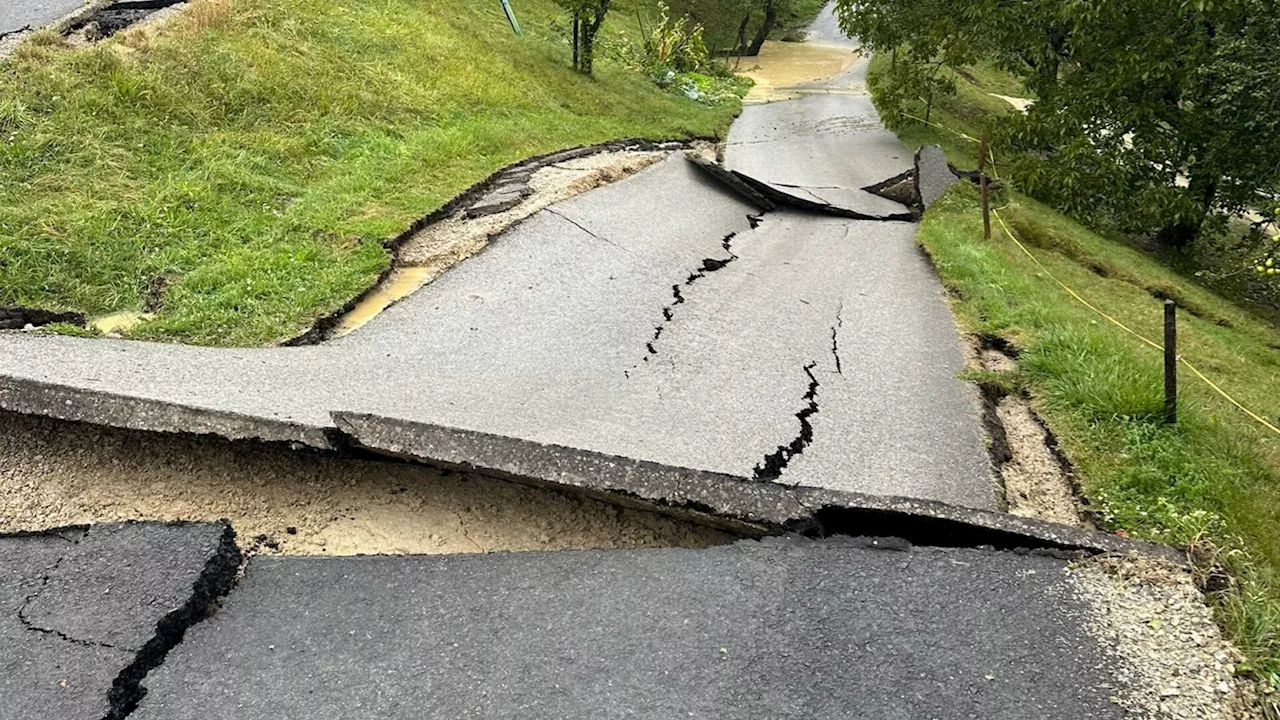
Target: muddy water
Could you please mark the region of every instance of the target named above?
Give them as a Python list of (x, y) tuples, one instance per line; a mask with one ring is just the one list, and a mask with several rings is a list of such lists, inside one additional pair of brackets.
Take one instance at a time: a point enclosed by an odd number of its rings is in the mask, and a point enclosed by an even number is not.
[(152, 318), (154, 314), (129, 310), (112, 313), (89, 321), (89, 326), (104, 334), (122, 334), (143, 321)]
[(398, 268), (382, 283), (357, 303), (355, 307), (344, 316), (336, 329), (332, 332), (332, 337), (341, 337), (363, 326), (393, 304), (413, 293), (439, 274), (439, 269), (432, 267), (403, 266)]
[(704, 547), (733, 541), (732, 537), (711, 528), (567, 494), (470, 475), (393, 462), (346, 459), (252, 443), (231, 443), (216, 439), (118, 430), (0, 412), (0, 532), (43, 529), (72, 524), (127, 520), (231, 520), (241, 546), (258, 552), (309, 555), (470, 553), (509, 550), (554, 550), (595, 548)]
[(860, 56), (849, 48), (811, 43), (798, 43), (767, 41), (756, 58), (742, 58), (739, 73), (753, 79), (756, 84), (745, 98), (745, 102), (766, 102), (793, 98), (803, 93), (797, 87), (833, 78), (852, 67)]

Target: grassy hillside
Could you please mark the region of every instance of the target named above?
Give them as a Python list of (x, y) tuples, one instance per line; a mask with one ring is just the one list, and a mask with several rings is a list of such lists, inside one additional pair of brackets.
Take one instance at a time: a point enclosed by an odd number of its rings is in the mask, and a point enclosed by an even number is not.
[[(1109, 527), (1151, 539), (1195, 546), (1205, 551), (1204, 568), (1220, 562), (1235, 572), (1237, 587), (1219, 596), (1222, 619), (1262, 680), (1280, 689), (1280, 442), (1280, 437), (1235, 408), (1183, 367), (1180, 376), (1179, 424), (1162, 424), (1162, 355), (1074, 300), (995, 226), (992, 241), (984, 241), (977, 192), (967, 184), (957, 188), (927, 213), (918, 236), (954, 297), (958, 320), (972, 331), (1005, 337), (1023, 349), (1015, 377), (1000, 380), (1032, 394), (1038, 409), (1080, 471), (1084, 493)], [(1098, 233), (1017, 192), (1007, 191), (995, 200), (1000, 215), (1046, 269), (1100, 309), (1156, 342), (1161, 340), (1162, 297), (1179, 303), (1179, 351), (1235, 398), (1276, 425), (1280, 422), (1280, 335), (1268, 320), (1216, 294), (1148, 253)], [(1011, 106), (986, 92), (1015, 95), (1008, 84), (992, 86), (990, 68), (965, 69), (955, 96), (942, 99), (932, 115), (935, 122), (974, 137)], [(908, 145), (942, 144), (955, 164), (974, 167), (977, 147), (952, 132), (916, 123), (897, 129)]]
[(721, 133), (738, 109), (736, 101), (709, 108), (655, 88), (643, 78), (602, 61), (593, 80), (572, 74), (552, 0), (523, 0), (516, 4), (526, 36), (513, 37), (497, 2), (465, 3), (437, 0), (194, 0), (185, 13), (155, 32), (132, 31), (93, 48), (71, 49), (53, 35), (37, 36), (0, 68), (0, 302), (97, 314), (143, 307), (149, 288), (165, 288), (157, 318), (132, 330), (135, 337), (224, 345), (257, 345), (291, 335), (365, 288), (389, 262), (379, 243), (501, 165), (533, 154), (621, 137), (674, 138)]

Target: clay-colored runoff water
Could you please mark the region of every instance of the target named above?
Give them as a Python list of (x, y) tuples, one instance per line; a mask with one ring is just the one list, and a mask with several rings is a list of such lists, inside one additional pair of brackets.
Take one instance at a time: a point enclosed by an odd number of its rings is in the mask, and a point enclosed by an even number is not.
[(860, 56), (848, 48), (820, 44), (767, 41), (756, 58), (745, 57), (741, 59), (738, 73), (753, 79), (756, 84), (746, 96), (745, 102), (766, 102), (793, 98), (803, 93), (801, 86), (833, 78), (849, 69)]

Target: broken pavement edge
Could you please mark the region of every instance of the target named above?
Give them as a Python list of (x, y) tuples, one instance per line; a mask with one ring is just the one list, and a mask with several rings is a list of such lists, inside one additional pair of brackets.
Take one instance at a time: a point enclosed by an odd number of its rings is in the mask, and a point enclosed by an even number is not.
[(923, 546), (990, 546), (1001, 549), (1054, 550), (1088, 554), (1140, 552), (1183, 564), (1186, 560), (1173, 547), (997, 512), (964, 508), (940, 502), (785, 485), (474, 431), (394, 419), (363, 413), (333, 412), (334, 423), (354, 446), (397, 458), (470, 471), (532, 485), (574, 489), (600, 500), (678, 515), (752, 536), (795, 533), (812, 536), (847, 535), (898, 537)]

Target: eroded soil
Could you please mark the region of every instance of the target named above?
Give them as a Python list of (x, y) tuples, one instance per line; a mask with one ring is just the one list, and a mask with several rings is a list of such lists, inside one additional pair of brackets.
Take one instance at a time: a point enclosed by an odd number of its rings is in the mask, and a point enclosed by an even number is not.
[(130, 520), (231, 520), (243, 548), (294, 555), (419, 554), (600, 548), (704, 547), (732, 541), (732, 537), (711, 528), (567, 494), (467, 474), (393, 462), (337, 458), (279, 447), (199, 437), (128, 431), (0, 412), (0, 532), (44, 529), (72, 524)]

